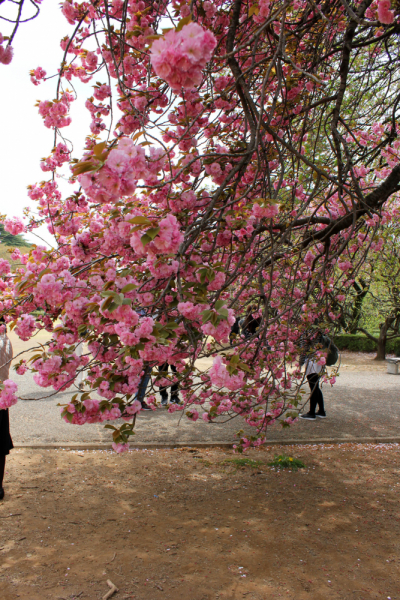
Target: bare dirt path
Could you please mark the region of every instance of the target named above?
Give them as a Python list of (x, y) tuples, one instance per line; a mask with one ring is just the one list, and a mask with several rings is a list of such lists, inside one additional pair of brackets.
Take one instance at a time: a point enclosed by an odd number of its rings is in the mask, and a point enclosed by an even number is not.
[[(246, 456), (260, 463), (236, 469), (232, 452), (220, 450), (135, 450), (119, 456), (107, 451), (14, 450), (7, 464), (6, 497), (0, 505), (0, 596), (2, 600), (56, 600), (61, 599), (100, 600), (108, 591), (108, 578), (119, 588), (114, 600), (235, 600), (239, 599), (344, 600), (400, 599), (399, 536), (400, 445), (343, 445), (336, 446), (302, 446), (253, 450)], [(307, 467), (297, 472), (274, 472), (266, 463), (282, 450), (303, 460)]]

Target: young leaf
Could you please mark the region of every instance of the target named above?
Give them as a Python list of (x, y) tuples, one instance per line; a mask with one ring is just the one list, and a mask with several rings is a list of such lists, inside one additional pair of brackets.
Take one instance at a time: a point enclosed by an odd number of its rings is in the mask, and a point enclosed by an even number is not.
[(192, 16), (188, 16), (181, 19), (176, 28), (177, 33), (178, 32), (181, 31), (184, 26), (192, 22), (191, 17)]

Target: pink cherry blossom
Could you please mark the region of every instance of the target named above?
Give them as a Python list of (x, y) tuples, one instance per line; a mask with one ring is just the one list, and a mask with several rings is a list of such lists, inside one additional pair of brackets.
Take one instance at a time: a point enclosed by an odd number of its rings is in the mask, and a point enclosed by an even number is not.
[(156, 73), (167, 82), (174, 91), (180, 91), (181, 88), (190, 89), (201, 83), (202, 75), (201, 71), (210, 59), (217, 42), (215, 36), (209, 31), (204, 29), (195, 22), (184, 26), (180, 32), (173, 30), (167, 32), (163, 38), (154, 42), (151, 49), (151, 61)]
[(112, 446), (113, 450), (117, 453), (123, 453), (129, 450), (129, 443), (113, 443)]
[(16, 397), (17, 386), (12, 380), (8, 379), (1, 384), (2, 388), (0, 391), (0, 409), (6, 409), (16, 404), (18, 400), (17, 395)]
[(36, 323), (35, 318), (31, 315), (27, 314), (23, 314), (18, 321), (15, 330), (17, 334), (22, 340), (27, 341), (32, 335), (36, 328)]
[(381, 23), (386, 24), (390, 24), (394, 22), (394, 11), (390, 10), (391, 6), (390, 0), (378, 0), (378, 18)]
[(14, 217), (10, 218), (6, 218), (4, 222), (4, 229), (13, 235), (17, 235), (25, 231), (26, 231), (25, 225), (24, 224), (21, 218), (17, 217)]

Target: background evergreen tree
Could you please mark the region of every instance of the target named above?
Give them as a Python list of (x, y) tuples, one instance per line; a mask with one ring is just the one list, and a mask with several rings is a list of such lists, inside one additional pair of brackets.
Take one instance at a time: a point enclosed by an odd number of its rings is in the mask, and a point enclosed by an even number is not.
[(4, 225), (0, 223), (0, 242), (6, 246), (15, 247), (29, 247), (32, 245), (21, 235), (13, 235), (4, 229)]

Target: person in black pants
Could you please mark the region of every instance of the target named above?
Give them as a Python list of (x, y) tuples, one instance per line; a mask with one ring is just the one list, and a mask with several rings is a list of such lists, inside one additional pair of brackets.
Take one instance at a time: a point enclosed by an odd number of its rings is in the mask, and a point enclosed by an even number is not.
[[(298, 416), (302, 419), (307, 420), (316, 420), (316, 418), (326, 418), (323, 395), (319, 385), (320, 375), (322, 368), (315, 359), (315, 353), (318, 348), (322, 346), (323, 341), (320, 330), (308, 330), (300, 339), (300, 366), (305, 366), (305, 372), (310, 388), (310, 407), (309, 412)], [(315, 411), (318, 405), (318, 412)]]
[[(322, 418), (326, 418), (326, 414), (324, 405), (324, 401), (322, 392), (319, 386), (319, 373), (311, 373), (307, 374), (307, 378), (309, 385), (311, 393), (310, 398), (310, 407), (309, 412), (303, 415), (300, 415), (300, 418), (307, 420), (315, 420), (317, 417)], [(318, 405), (318, 412), (315, 411)]]
[[(12, 438), (10, 434), (9, 419), (9, 414), (8, 409), (1, 409), (0, 412), (0, 500), (4, 498), (3, 480), (5, 468), (6, 458), (13, 446)], [(13, 355), (12, 345), (6, 334), (4, 318), (0, 318), (0, 326), (3, 330), (0, 334), (0, 381), (4, 381), (8, 379), (10, 366)]]
[(3, 480), (5, 471), (6, 457), (9, 453), (13, 446), (12, 438), (11, 438), (9, 426), (9, 416), (8, 409), (0, 410), (0, 500), (4, 498)]
[[(181, 404), (178, 394), (179, 388), (179, 383), (177, 382), (170, 386), (170, 403)], [(168, 368), (170, 367), (173, 373), (177, 373), (177, 369), (175, 365), (170, 364), (167, 362), (157, 368), (162, 376), (162, 377), (166, 377), (168, 373)], [(168, 405), (168, 386), (160, 386), (160, 392), (162, 399), (161, 404), (164, 406)]]

